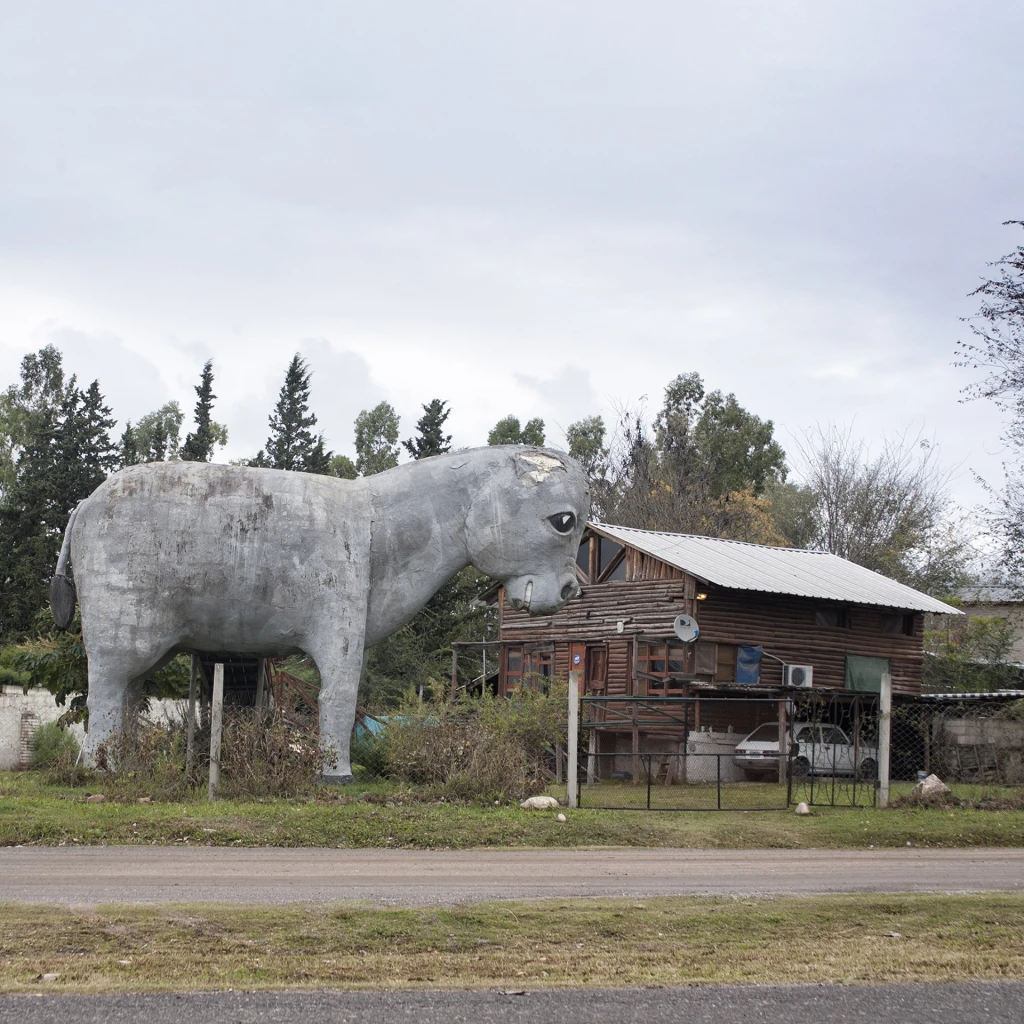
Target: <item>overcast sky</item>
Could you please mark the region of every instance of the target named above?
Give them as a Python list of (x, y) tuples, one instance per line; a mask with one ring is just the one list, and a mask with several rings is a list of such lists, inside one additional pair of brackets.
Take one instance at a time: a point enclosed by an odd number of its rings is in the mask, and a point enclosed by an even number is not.
[(1023, 240), (1001, 221), (1024, 217), (1024, 5), (1002, 2), (600, 2), (449, 2), (21, 3), (6, 0), (0, 30), (0, 387), (15, 380), (21, 355), (52, 341), (84, 381), (98, 376), (119, 420), (134, 419), (175, 397), (190, 414), (202, 362), (214, 358), (218, 417), (232, 434), (225, 458), (252, 454), (266, 441), (268, 416), (291, 354), (300, 350), (314, 371), (312, 404), (331, 448), (351, 453), (354, 415), (385, 397), (400, 411), (404, 438), (431, 397), (449, 399), (455, 444), (480, 444), (501, 415), (543, 416), (556, 446), (573, 419), (639, 402), (658, 406), (665, 383), (691, 369), (774, 423), (784, 448), (807, 426), (835, 419), (871, 440), (908, 428), (936, 438), (962, 501), (977, 499), (969, 470), (998, 475), (1000, 419), (991, 407), (957, 401), (969, 375), (950, 364), (984, 266)]

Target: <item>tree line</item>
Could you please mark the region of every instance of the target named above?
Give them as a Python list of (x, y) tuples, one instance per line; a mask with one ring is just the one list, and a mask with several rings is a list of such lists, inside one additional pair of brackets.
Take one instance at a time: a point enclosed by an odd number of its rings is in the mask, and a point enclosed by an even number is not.
[[(931, 593), (950, 593), (966, 580), (971, 554), (946, 493), (947, 477), (926, 440), (896, 437), (875, 455), (848, 430), (832, 426), (808, 430), (788, 455), (775, 435), (774, 424), (741, 406), (734, 394), (707, 389), (701, 375), (688, 371), (667, 382), (658, 409), (626, 408), (610, 426), (598, 415), (583, 417), (566, 428), (566, 448), (584, 466), (592, 485), (592, 518), (620, 525), (830, 551)], [(65, 373), (61, 352), (51, 345), (23, 357), (19, 381), (0, 393), (0, 642), (7, 645), (47, 629), (45, 614), (47, 587), (70, 511), (114, 470), (135, 464), (175, 460), (209, 462), (228, 441), (228, 428), (214, 419), (214, 367), (210, 360), (201, 369), (191, 427), (182, 439), (185, 417), (177, 401), (167, 403), (115, 434), (115, 421), (96, 380), (85, 387)], [(354, 479), (394, 469), (403, 453), (415, 460), (450, 452), (449, 401), (435, 398), (424, 404), (413, 434), (401, 441), (400, 417), (387, 401), (360, 412), (354, 423), (355, 460), (330, 450), (310, 404), (311, 368), (298, 353), (291, 359), (269, 419), (266, 444), (239, 464)], [(411, 623), (371, 652), (365, 683), (375, 694), (389, 693), (445, 675), (453, 640), (493, 638), (488, 615), (474, 600), (486, 583), (471, 568), (451, 581)], [(545, 445), (545, 421), (509, 415), (501, 418), (487, 434), (487, 444)]]

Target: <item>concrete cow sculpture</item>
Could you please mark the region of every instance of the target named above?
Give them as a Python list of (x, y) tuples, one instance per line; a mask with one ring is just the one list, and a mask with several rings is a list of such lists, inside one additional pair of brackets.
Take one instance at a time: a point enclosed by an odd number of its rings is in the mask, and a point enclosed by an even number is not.
[[(470, 450), (414, 462), (378, 475), (352, 481), (294, 472), (181, 462), (133, 466), (113, 475), (77, 507), (68, 525), (51, 594), (71, 593), (65, 572), (71, 556), (89, 667), (87, 751), (91, 753), (122, 724), (130, 687), (180, 651), (232, 651), (265, 656), (304, 652), (313, 657), (322, 676), (319, 711), (322, 742), (338, 754), (327, 778), (337, 782), (350, 780), (349, 744), (366, 649), (407, 622), (450, 577), (469, 564), (504, 582), (510, 603), (534, 613), (551, 613), (578, 592), (574, 561), (590, 504), (585, 473), (569, 456), (549, 450), (512, 446)], [(55, 618), (69, 618), (74, 596), (61, 611), (54, 600)]]

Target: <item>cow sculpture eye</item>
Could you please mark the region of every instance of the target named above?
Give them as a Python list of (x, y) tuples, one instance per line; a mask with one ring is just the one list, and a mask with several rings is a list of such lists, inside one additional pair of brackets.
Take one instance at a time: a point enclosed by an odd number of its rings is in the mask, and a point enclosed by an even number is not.
[(561, 512), (548, 517), (548, 520), (560, 534), (568, 534), (572, 532), (576, 524), (576, 518), (574, 514), (570, 512)]

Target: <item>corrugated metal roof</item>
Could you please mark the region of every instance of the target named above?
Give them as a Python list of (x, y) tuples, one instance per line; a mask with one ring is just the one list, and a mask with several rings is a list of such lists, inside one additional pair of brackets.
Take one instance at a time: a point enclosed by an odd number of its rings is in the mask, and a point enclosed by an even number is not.
[(765, 546), (707, 537), (656, 532), (592, 523), (591, 528), (623, 544), (630, 545), (712, 584), (732, 589), (755, 591), (943, 614), (963, 614), (949, 605), (847, 560), (825, 552)]
[(960, 692), (925, 694), (918, 695), (916, 699), (921, 702), (941, 702), (976, 701), (1019, 699), (1024, 698), (1024, 690), (1002, 690), (998, 691), (976, 692)]

